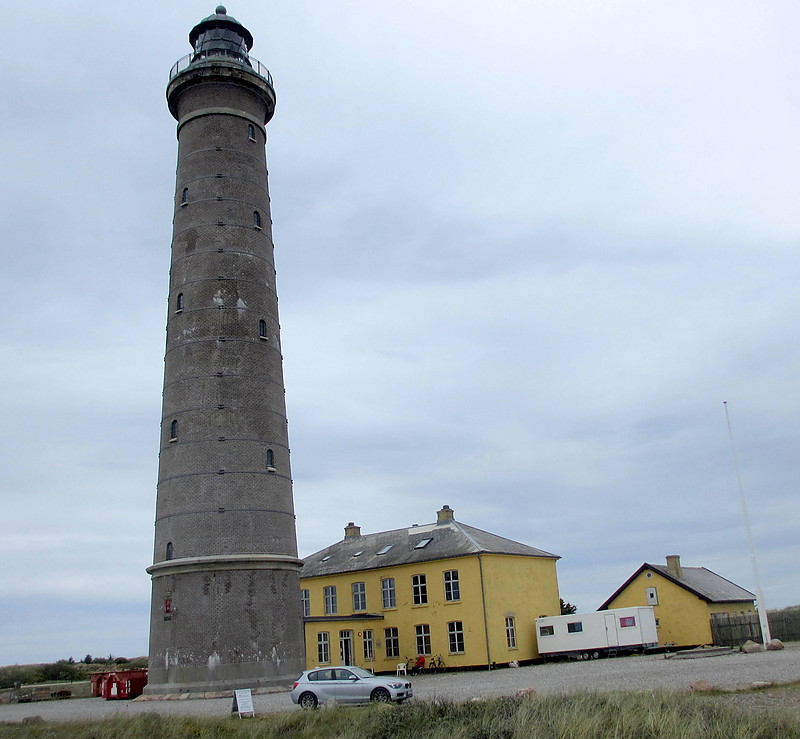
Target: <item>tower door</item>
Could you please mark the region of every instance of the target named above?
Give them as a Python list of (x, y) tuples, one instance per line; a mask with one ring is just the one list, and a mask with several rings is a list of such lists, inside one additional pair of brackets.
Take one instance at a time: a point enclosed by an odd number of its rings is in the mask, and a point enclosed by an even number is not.
[(350, 665), (354, 664), (353, 657), (353, 632), (350, 630), (342, 630), (340, 633), (340, 651), (341, 663), (345, 665)]

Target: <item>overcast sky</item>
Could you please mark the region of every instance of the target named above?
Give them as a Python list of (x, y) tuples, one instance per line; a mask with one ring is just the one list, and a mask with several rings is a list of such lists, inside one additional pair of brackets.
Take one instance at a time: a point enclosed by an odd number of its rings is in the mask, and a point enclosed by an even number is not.
[[(705, 566), (753, 591), (754, 583), (722, 401), (728, 401), (767, 607), (800, 604), (800, 473), (797, 315), (800, 311), (797, 182), (800, 165), (800, 6), (794, 1), (434, 0), (236, 1), (227, 10), (254, 34), (253, 52), (273, 73), (278, 100), (268, 146), (298, 537), (301, 557), (339, 540), (348, 520), (371, 532), (435, 521), (435, 510), (448, 503), (461, 521), (557, 554), (561, 595), (584, 611), (595, 610), (639, 565), (679, 553), (685, 566)], [(4, 92), (0, 104), (3, 252), (2, 287), (9, 309), (0, 340), (3, 380), (0, 497), (0, 664), (147, 652), (152, 543), (176, 148), (175, 125), (163, 99), (169, 68), (188, 48), (190, 27), (214, 11), (214, 2), (28, 1), (16, 5), (5, 34)]]

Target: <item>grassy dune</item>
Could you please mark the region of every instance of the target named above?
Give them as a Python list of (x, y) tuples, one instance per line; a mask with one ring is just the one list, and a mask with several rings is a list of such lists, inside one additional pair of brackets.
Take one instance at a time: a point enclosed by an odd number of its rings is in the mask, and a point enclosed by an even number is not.
[(800, 738), (800, 720), (772, 712), (745, 715), (733, 708), (697, 696), (671, 693), (637, 694), (579, 694), (567, 696), (536, 696), (483, 700), (462, 704), (421, 701), (402, 706), (326, 707), (318, 710), (277, 714), (251, 719), (205, 719), (144, 714), (136, 717), (92, 722), (16, 724), (0, 726), (0, 737), (63, 737), (87, 739), (210, 739), (256, 737), (267, 739), (421, 739), (562, 739), (571, 738), (601, 739), (607, 737), (638, 739), (656, 738), (689, 739)]

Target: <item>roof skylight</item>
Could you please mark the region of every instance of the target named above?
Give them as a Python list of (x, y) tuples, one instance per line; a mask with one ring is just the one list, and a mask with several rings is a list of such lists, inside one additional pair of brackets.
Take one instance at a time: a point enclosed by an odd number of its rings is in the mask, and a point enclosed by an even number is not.
[(324, 562), (328, 561), (331, 557), (331, 555), (326, 555), (320, 560), (323, 562)]
[(385, 554), (395, 545), (391, 544), (390, 544), (383, 547), (375, 553), (378, 555), (382, 555)]
[(415, 544), (414, 549), (421, 549), (426, 547), (432, 540), (432, 538), (426, 538), (419, 541)]

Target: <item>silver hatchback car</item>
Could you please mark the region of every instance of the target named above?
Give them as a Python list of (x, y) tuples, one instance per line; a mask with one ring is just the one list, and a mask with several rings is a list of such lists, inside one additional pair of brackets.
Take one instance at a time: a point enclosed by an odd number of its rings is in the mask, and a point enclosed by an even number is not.
[(377, 676), (363, 669), (353, 666), (329, 667), (304, 671), (294, 684), (291, 694), (292, 701), (304, 708), (313, 708), (320, 704), (331, 700), (341, 703), (393, 702), (400, 703), (413, 696), (412, 684), (406, 680), (389, 676)]

